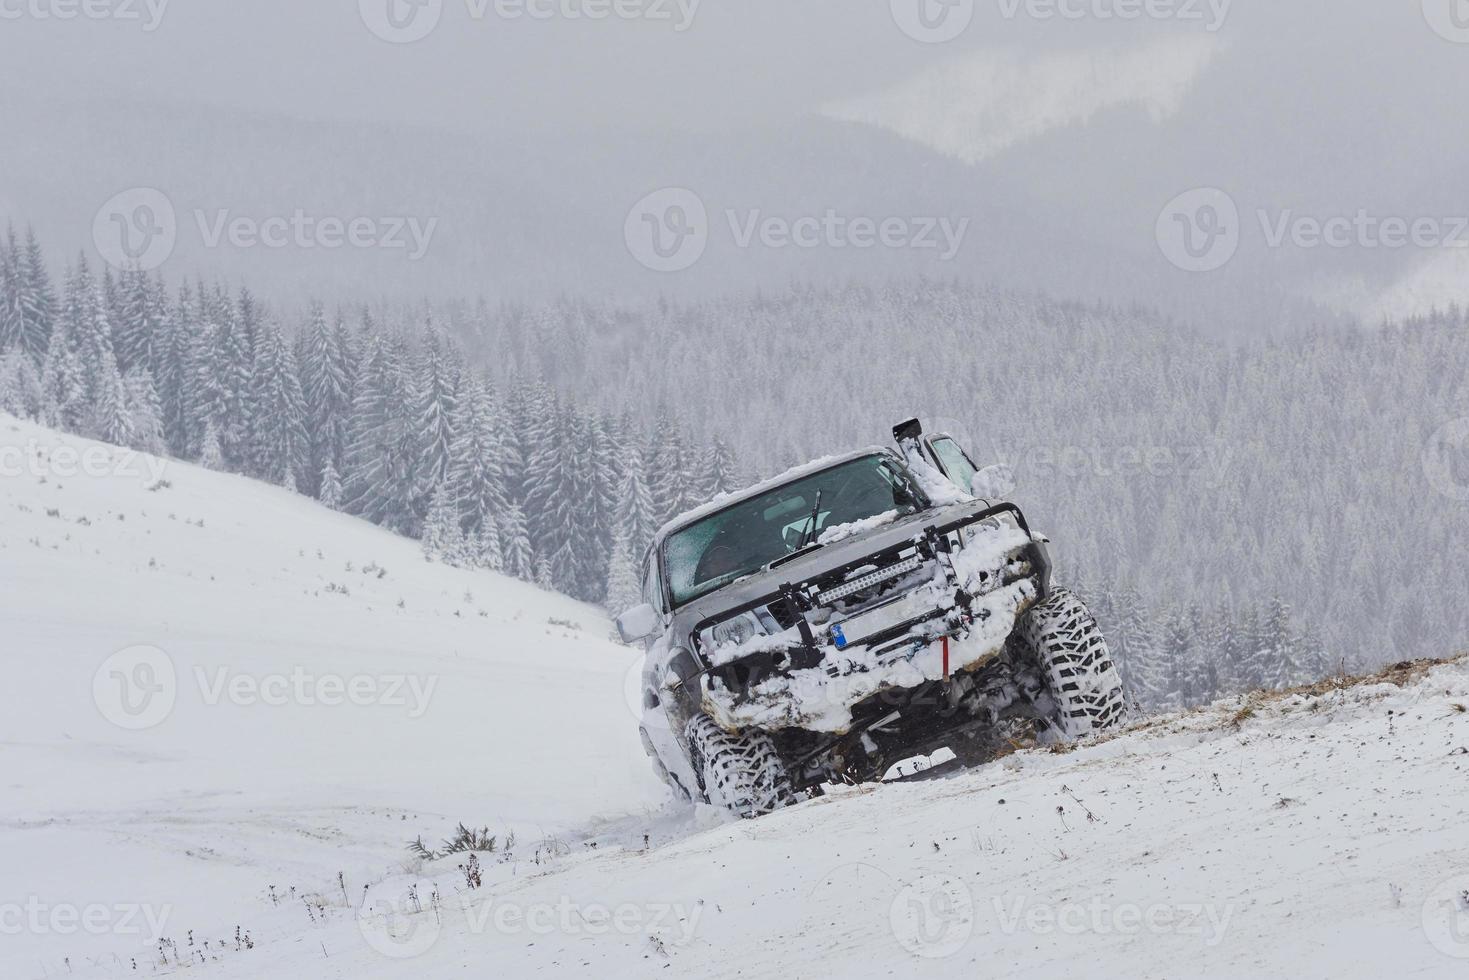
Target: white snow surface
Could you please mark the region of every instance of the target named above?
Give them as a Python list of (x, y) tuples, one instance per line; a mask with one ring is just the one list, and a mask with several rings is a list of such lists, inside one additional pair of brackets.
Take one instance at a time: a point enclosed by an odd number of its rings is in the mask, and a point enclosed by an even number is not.
[[(1469, 664), (1459, 660), (1401, 680), (1262, 701), (1241, 713), (1242, 699), (1154, 721), (1070, 752), (1026, 751), (947, 778), (847, 789), (752, 822), (730, 821), (708, 809), (668, 806), (645, 764), (621, 689), (634, 657), (604, 640), (609, 625), (595, 610), (502, 578), (425, 564), (414, 545), (281, 490), (170, 463), (164, 488), (147, 491), (148, 477), (5, 475), (0, 481), (0, 615), (5, 625), (6, 684), (0, 705), (0, 930), (0, 978), (178, 976), (331, 980), (470, 977), (1182, 977), (1461, 977), (1469, 967), (1469, 930), (1456, 898), (1468, 886)], [(207, 705), (192, 676), (195, 665), (254, 677), (300, 667), (321, 674), (410, 674), (441, 679), (419, 718), (407, 706)], [(166, 650), (179, 676), (175, 707), (156, 727), (130, 732), (106, 721), (93, 697), (93, 676), (110, 653), (137, 643)], [(517, 830), (514, 848), (483, 854), (483, 887), (467, 887), (459, 855), (420, 864), (401, 845), (420, 833), (432, 845), (460, 821)], [(56, 909), (141, 906), (166, 914), (163, 933), (178, 945), (165, 964), (146, 933), (67, 929)], [(18, 446), (97, 448), (0, 416), (0, 463)], [(236, 950), (236, 925), (252, 939)]]

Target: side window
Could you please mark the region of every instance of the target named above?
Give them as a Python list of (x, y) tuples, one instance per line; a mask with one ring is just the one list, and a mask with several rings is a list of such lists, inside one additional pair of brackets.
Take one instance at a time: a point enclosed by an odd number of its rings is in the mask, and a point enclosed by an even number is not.
[(653, 552), (651, 548), (644, 556), (642, 574), (642, 587), (643, 601), (651, 605), (656, 609), (662, 610), (662, 598), (659, 590), (656, 571), (657, 565), (653, 558)]
[(931, 445), (949, 478), (967, 492), (971, 491), (973, 479), (977, 470), (957, 443), (952, 438), (944, 437), (933, 441)]

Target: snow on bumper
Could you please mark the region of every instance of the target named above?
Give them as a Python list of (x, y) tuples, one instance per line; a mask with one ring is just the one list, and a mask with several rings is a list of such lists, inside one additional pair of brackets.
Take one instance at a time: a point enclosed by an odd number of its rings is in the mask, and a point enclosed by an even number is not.
[[(840, 735), (853, 727), (853, 709), (882, 692), (915, 688), (953, 674), (979, 668), (999, 654), (1020, 617), (1038, 598), (1038, 581), (1023, 551), (1030, 539), (1017, 534), (992, 535), (979, 547), (965, 548), (953, 556), (952, 573), (940, 566), (927, 569), (901, 595), (874, 612), (861, 612), (847, 619), (838, 616), (821, 628), (816, 663), (771, 673), (746, 686), (731, 686), (719, 671), (704, 674), (701, 680), (702, 708), (724, 728), (799, 729)], [(850, 638), (890, 624), (922, 620), (901, 635), (868, 645)], [(741, 647), (739, 654), (767, 652), (796, 640), (790, 635), (757, 637)], [(724, 660), (739, 659), (726, 650)], [(881, 615), (876, 626), (867, 621)]]

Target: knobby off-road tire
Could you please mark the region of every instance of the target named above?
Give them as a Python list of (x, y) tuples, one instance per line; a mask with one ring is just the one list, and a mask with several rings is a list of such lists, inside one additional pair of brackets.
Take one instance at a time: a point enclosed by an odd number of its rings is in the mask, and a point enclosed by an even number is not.
[(1085, 604), (1066, 589), (1054, 589), (1046, 600), (1029, 609), (1017, 633), (1045, 682), (1052, 707), (1046, 719), (1051, 728), (1068, 739), (1079, 739), (1122, 726), (1126, 712), (1124, 687), (1097, 622)]
[(769, 736), (759, 732), (748, 732), (738, 736), (725, 732), (706, 715), (700, 714), (691, 720), (687, 730), (691, 761), (704, 801), (746, 818), (752, 818), (804, 800), (807, 796), (795, 789), (792, 777)]

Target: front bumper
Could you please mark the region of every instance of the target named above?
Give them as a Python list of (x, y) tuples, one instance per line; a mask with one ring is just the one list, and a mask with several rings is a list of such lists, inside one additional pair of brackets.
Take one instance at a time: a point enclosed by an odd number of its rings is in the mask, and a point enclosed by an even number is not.
[[(927, 528), (904, 549), (894, 549), (822, 576), (822, 582), (787, 586), (781, 592), (699, 624), (699, 630), (763, 605), (782, 602), (792, 625), (778, 636), (762, 636), (738, 648), (710, 652), (715, 665), (699, 675), (701, 709), (731, 732), (751, 728), (775, 732), (789, 728), (840, 736), (853, 728), (858, 709), (885, 693), (915, 689), (984, 667), (1000, 654), (1018, 619), (1047, 591), (1050, 565), (1043, 544), (1032, 537), (1014, 505), (1001, 505), (947, 526)], [(832, 587), (832, 574), (856, 581), (914, 563), (918, 563), (896, 580), (893, 590), (876, 602), (849, 611), (820, 606), (817, 599), (843, 591)], [(1015, 521), (1002, 524), (995, 518), (1012, 513)]]

